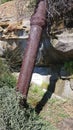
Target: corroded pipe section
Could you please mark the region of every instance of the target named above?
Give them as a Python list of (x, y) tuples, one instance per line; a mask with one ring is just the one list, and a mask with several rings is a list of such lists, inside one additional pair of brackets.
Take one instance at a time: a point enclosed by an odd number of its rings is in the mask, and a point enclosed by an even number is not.
[(28, 40), (26, 49), (23, 60), (21, 69), (17, 85), (17, 90), (18, 90), (24, 95), (25, 99), (26, 99), (28, 91), (31, 78), (34, 67), (37, 54), (38, 48), (39, 48), (39, 44), (41, 36), (42, 30), (45, 25), (46, 15), (46, 5), (45, 0), (39, 0), (38, 5), (34, 13), (31, 18), (30, 23), (31, 26), (30, 31), (29, 39)]

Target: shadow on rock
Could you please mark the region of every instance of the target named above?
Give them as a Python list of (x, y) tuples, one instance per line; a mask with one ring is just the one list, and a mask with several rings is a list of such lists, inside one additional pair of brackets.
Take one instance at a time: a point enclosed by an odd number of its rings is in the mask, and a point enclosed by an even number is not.
[(46, 92), (41, 100), (42, 101), (39, 101), (35, 108), (36, 113), (39, 114), (40, 112), (43, 108), (46, 103), (47, 103), (48, 99), (50, 99), (55, 90), (55, 85), (58, 79), (58, 74), (54, 74), (56, 75), (52, 75), (50, 78), (50, 85), (48, 87)]

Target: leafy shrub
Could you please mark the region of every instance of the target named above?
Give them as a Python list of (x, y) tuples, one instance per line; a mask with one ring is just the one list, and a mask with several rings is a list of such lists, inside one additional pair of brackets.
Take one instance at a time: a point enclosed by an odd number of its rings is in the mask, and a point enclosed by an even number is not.
[(20, 69), (22, 62), (22, 58), (23, 56), (21, 48), (17, 47), (13, 50), (8, 49), (4, 52), (4, 56), (6, 60), (10, 70), (13, 71), (20, 71)]
[(0, 58), (0, 88), (4, 86), (13, 87), (11, 88), (15, 87), (16, 83), (16, 79), (11, 73), (9, 70), (8, 66), (7, 66), (5, 61), (2, 61)]
[(12, 87), (15, 87), (16, 83), (16, 81), (15, 77), (13, 77), (10, 73), (6, 73), (1, 76), (3, 77), (0, 77), (0, 87), (6, 86), (14, 88)]
[[(30, 86), (28, 96), (28, 101), (34, 108), (37, 104), (42, 98), (44, 94), (44, 92), (42, 86), (40, 86), (36, 84), (32, 83)], [(35, 95), (35, 96), (34, 97), (34, 95)]]
[(35, 4), (36, 4), (36, 0), (30, 0), (30, 2), (28, 6), (28, 8), (34, 8)]
[(64, 65), (65, 69), (69, 74), (73, 74), (73, 61), (69, 61), (71, 62), (65, 62)]
[[(30, 107), (28, 108), (30, 109), (26, 109), (24, 108), (19, 106), (20, 97), (21, 98), (22, 98), (21, 94), (15, 92), (14, 88), (3, 87), (1, 88), (0, 89), (0, 123), (1, 121), (0, 126), (1, 130), (49, 130), (49, 122), (48, 124), (44, 121), (37, 115), (36, 114), (34, 111), (35, 110)], [(54, 130), (51, 128), (50, 126), (50, 130)]]

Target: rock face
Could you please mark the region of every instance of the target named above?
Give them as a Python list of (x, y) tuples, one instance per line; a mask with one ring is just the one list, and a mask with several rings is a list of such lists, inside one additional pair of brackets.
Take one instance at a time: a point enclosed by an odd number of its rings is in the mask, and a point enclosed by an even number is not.
[(72, 60), (73, 58), (73, 29), (68, 30), (68, 29), (65, 30), (59, 34), (55, 35), (56, 38), (53, 39), (53, 37), (50, 42), (47, 36), (44, 37), (46, 37), (44, 41), (45, 41), (43, 45), (45, 49), (43, 49), (42, 53), (43, 57), (46, 57), (46, 60), (47, 64), (52, 63), (63, 63), (65, 61)]
[(64, 59), (68, 60), (70, 57), (70, 59), (73, 58), (73, 29), (65, 29), (61, 34), (57, 34), (56, 36), (56, 40), (55, 38), (52, 43), (53, 47), (57, 50), (55, 51), (58, 51), (58, 54), (61, 55), (62, 61)]
[[(3, 4), (0, 5), (0, 22), (5, 22), (10, 23), (18, 20), (18, 21), (24, 18), (29, 17), (31, 12), (29, 12), (28, 11), (28, 9), (27, 7), (29, 6), (30, 2), (29, 4), (28, 0), (25, 0), (25, 3), (24, 0), (20, 0), (16, 1), (18, 0), (12, 0), (14, 1), (7, 2)], [(17, 19), (18, 15), (20, 15), (20, 16), (19, 20), (18, 17)], [(28, 13), (28, 14), (26, 17), (26, 13), (27, 11)]]
[[(48, 67), (43, 67), (45, 68), (41, 67), (35, 67), (34, 72), (33, 72), (30, 85), (31, 87), (36, 86), (39, 88), (41, 88), (41, 92), (43, 90), (45, 94), (45, 92), (49, 93), (50, 90), (51, 95), (51, 99), (53, 96), (61, 99), (67, 98), (73, 100), (73, 76), (72, 74), (69, 78), (66, 74), (64, 78), (65, 79), (61, 78), (62, 74), (59, 72), (58, 74), (57, 70), (53, 70), (52, 68)], [(19, 73), (15, 72), (13, 74), (18, 80)]]
[[(1, 47), (3, 50), (9, 48), (9, 47), (14, 49), (15, 47), (15, 43), (17, 47), (21, 42), (23, 45), (23, 39), (24, 41), (24, 45), (25, 43), (25, 42), (28, 37), (28, 33), (30, 29), (30, 23), (29, 19), (24, 20), (26, 19), (23, 18), (27, 16), (25, 14), (23, 17), (23, 13), (19, 5), (19, 4), (18, 2), (18, 6), (16, 0), (8, 2), (7, 2), (1, 5), (0, 6), (0, 43)], [(27, 3), (27, 1), (25, 0), (26, 2), (25, 6), (24, 4), (24, 0), (20, 0), (22, 1), (20, 3), (24, 5), (23, 8), (24, 8), (24, 12), (26, 12), (27, 8), (25, 8)], [(21, 14), (17, 11), (19, 10), (21, 13)], [(1, 52), (1, 56), (2, 54), (4, 52)], [(24, 46), (25, 48), (25, 45)]]
[[(73, 90), (71, 88), (71, 82), (69, 80), (65, 80), (59, 79), (56, 83), (55, 90), (55, 94), (64, 98), (68, 98), (73, 99)], [(72, 80), (72, 79), (71, 78), (71, 80)], [(73, 86), (72, 85), (72, 87), (73, 87)]]
[[(23, 49), (22, 50), (22, 54), (24, 49), (25, 49), (30, 29), (30, 23), (29, 19), (25, 19), (25, 14), (23, 17), (23, 13), (21, 8), (19, 8), (19, 4), (17, 5), (15, 1), (11, 1), (4, 4), (0, 5), (0, 39), (5, 46), (5, 42), (7, 42), (7, 47), (15, 48), (14, 45), (18, 46)], [(60, 34), (56, 34), (56, 38), (50, 40), (46, 33), (46, 31), (44, 32), (43, 30), (43, 34), (40, 43), (39, 50), (37, 56), (36, 65), (43, 66), (48, 66), (49, 64), (60, 63), (61, 63), (68, 60), (73, 59), (73, 29), (67, 30), (69, 29), (64, 29)], [(1, 56), (3, 53), (3, 49), (1, 46)], [(26, 8), (23, 5), (24, 9), (23, 11), (26, 12)], [(20, 12), (18, 12), (18, 7), (19, 9)], [(24, 5), (24, 1), (22, 0), (23, 2)], [(19, 18), (18, 16), (19, 13)], [(25, 5), (27, 5), (26, 3)], [(21, 11), (21, 15), (20, 13)]]

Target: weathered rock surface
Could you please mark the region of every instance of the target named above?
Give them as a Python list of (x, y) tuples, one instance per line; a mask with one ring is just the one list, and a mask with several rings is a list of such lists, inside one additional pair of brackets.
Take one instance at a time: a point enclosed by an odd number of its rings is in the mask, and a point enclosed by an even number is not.
[(16, 21), (16, 15), (17, 11), (16, 13), (17, 10), (15, 8), (15, 1), (11, 1), (0, 5), (0, 25), (4, 23), (5, 21), (6, 23), (6, 24), (12, 21), (12, 23), (15, 19)]
[(69, 59), (73, 58), (73, 29), (65, 29), (61, 34), (57, 34), (56, 36), (56, 40), (55, 38), (52, 43), (53, 47), (57, 50), (55, 51), (59, 51), (58, 52), (61, 56), (62, 60), (63, 59), (69, 60), (67, 59), (71, 58)]
[[(73, 99), (73, 91), (72, 87), (73, 89), (73, 83), (72, 85), (73, 80), (72, 77), (68, 78), (66, 78), (66, 74), (64, 79), (59, 78), (61, 77), (60, 76), (57, 71), (54, 71), (54, 70), (50, 68), (37, 67), (36, 66), (32, 75), (31, 82), (31, 86), (37, 86), (41, 88), (43, 88), (41, 89), (45, 92), (49, 90), (51, 93), (52, 91), (52, 95), (51, 95), (53, 98), (53, 94), (59, 97), (56, 98), (60, 98), (64, 99), (66, 98)], [(18, 80), (19, 73), (14, 72), (13, 74)]]
[[(26, 1), (28, 0), (23, 1), (25, 0), (20, 0), (16, 1), (18, 0), (12, 0), (14, 1), (7, 2), (3, 4), (0, 5), (0, 25), (4, 23), (4, 22), (8, 23), (8, 24), (12, 22), (16, 22), (18, 19), (18, 21), (24, 19), (22, 18), (26, 18), (26, 11), (27, 12), (28, 12), (27, 14), (28, 14), (27, 17), (30, 17), (30, 12), (31, 14), (30, 10), (29, 12), (28, 11), (28, 7), (30, 3), (31, 2)], [(19, 14), (20, 18), (19, 19), (17, 18)]]
[[(20, 48), (24, 49), (26, 45), (26, 40), (27, 40), (30, 28), (30, 22), (28, 18), (27, 19), (23, 19), (26, 17), (26, 11), (28, 11), (26, 6), (28, 5), (26, 4), (30, 4), (25, 0), (26, 3), (24, 5), (24, 0), (20, 1), (21, 4), (15, 0), (13, 1), (7, 2), (1, 5), (0, 6), (0, 49), (1, 47), (0, 52), (0, 56), (2, 56), (5, 50), (10, 48), (10, 50), (14, 50), (17, 46), (22, 47)], [(24, 9), (24, 10), (22, 9), (20, 5), (22, 4)], [(21, 11), (23, 10), (25, 13), (25, 14)], [(18, 11), (19, 9), (19, 13)]]
[(43, 57), (46, 57), (46, 61), (47, 63), (45, 64), (54, 63), (62, 63), (66, 61), (73, 60), (73, 29), (68, 30), (66, 29), (65, 31), (60, 34), (56, 35), (56, 39), (51, 39), (53, 40), (49, 41), (48, 37), (44, 36), (47, 38), (43, 41), (45, 41), (43, 47), (44, 45), (45, 50), (44, 48), (42, 53)]
[(64, 97), (73, 99), (73, 90), (70, 88), (73, 87), (73, 86), (70, 86), (71, 82), (69, 80), (65, 80), (59, 79), (56, 83), (55, 89), (55, 93), (56, 95), (66, 98)]
[[(11, 1), (4, 4), (0, 5), (0, 40), (2, 41), (6, 41), (13, 49), (14, 43), (18, 46), (22, 48), (22, 52), (20, 53), (23, 53), (23, 51), (26, 46), (26, 44), (28, 37), (30, 29), (30, 21), (27, 19), (24, 18), (27, 16), (23, 15), (22, 9), (20, 7), (20, 12), (18, 12), (19, 4), (17, 7), (15, 1)], [(40, 44), (38, 54), (37, 56), (36, 65), (45, 66), (51, 64), (57, 63), (61, 63), (68, 60), (72, 60), (73, 58), (73, 29), (67, 30), (69, 29), (65, 29), (64, 31), (59, 34), (56, 35), (57, 39), (52, 39), (52, 41), (50, 41), (50, 40), (45, 32), (44, 31), (40, 42)], [(23, 6), (24, 8), (24, 12), (26, 12), (26, 10), (25, 6)], [(21, 11), (22, 13), (21, 15), (20, 13)], [(28, 4), (25, 4), (25, 5), (29, 4), (26, 2)], [(2, 56), (2, 51), (1, 54)], [(20, 14), (16, 14), (18, 13)], [(19, 17), (17, 16), (19, 15)]]
[(58, 37), (58, 41), (55, 46), (57, 50), (64, 52), (66, 52), (72, 50), (73, 50), (73, 29), (68, 29), (70, 30), (67, 29), (63, 31), (63, 33), (56, 35)]

